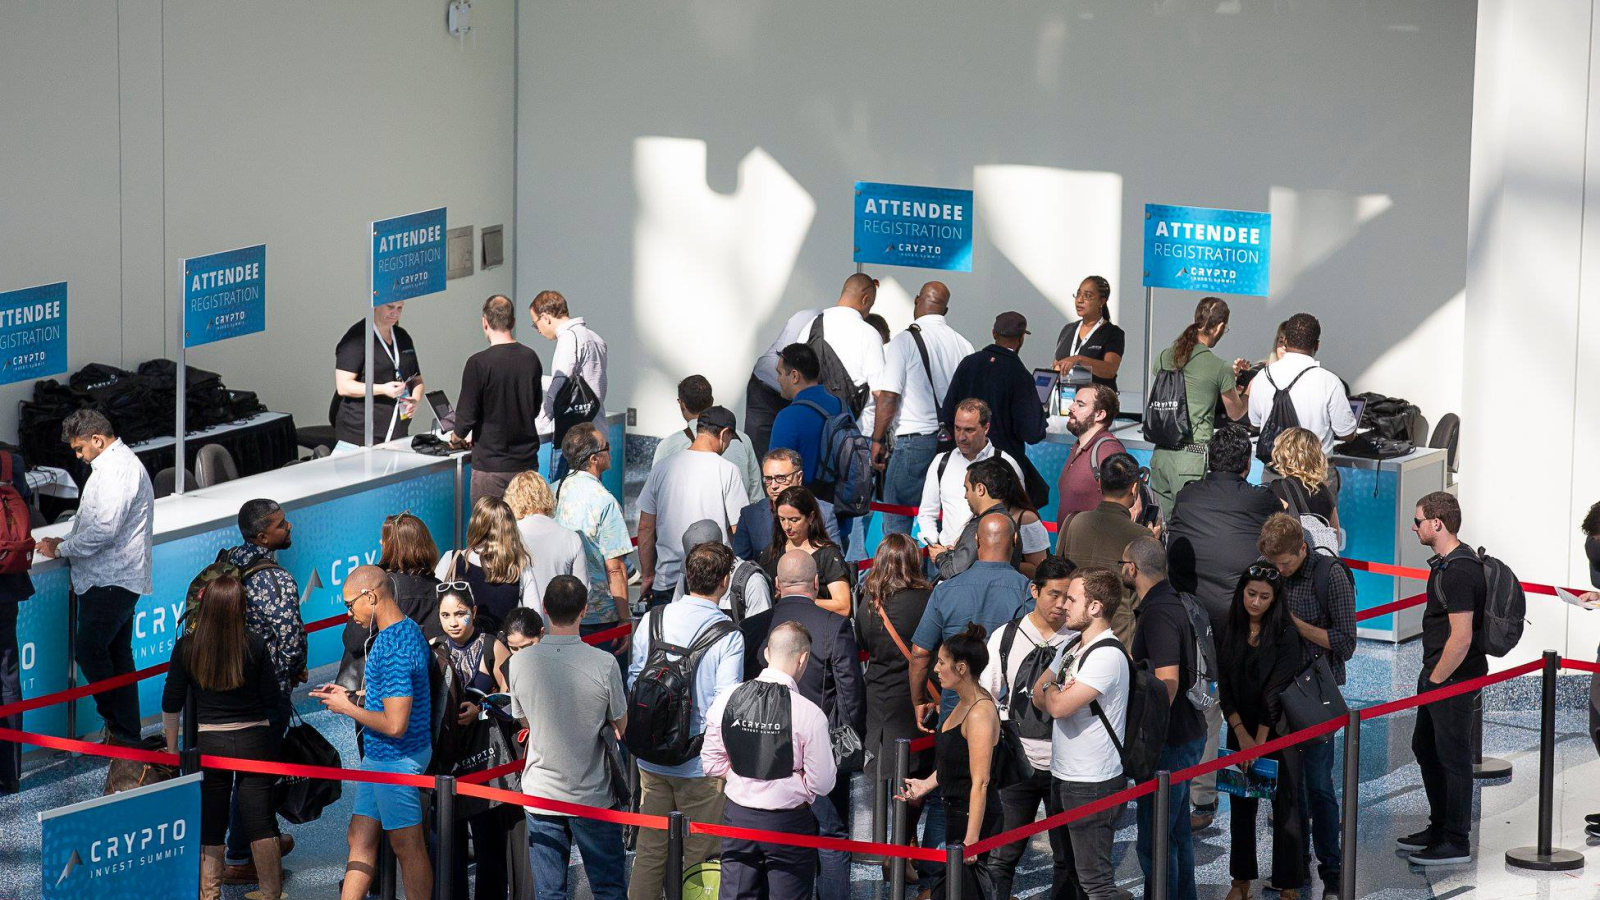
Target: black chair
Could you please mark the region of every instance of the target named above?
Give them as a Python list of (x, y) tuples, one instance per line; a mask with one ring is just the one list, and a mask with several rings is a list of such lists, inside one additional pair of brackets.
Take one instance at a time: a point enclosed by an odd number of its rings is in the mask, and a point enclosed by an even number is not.
[(315, 426), (296, 426), (296, 442), (298, 446), (314, 451), (318, 446), (325, 446), (330, 448), (336, 444), (338, 439), (333, 425), (317, 425)]
[(1447, 468), (1453, 474), (1459, 471), (1458, 452), (1460, 421), (1456, 413), (1446, 413), (1438, 422), (1427, 445), (1431, 448), (1447, 450)]
[(209, 444), (201, 447), (196, 456), (195, 482), (198, 487), (208, 487), (221, 483), (237, 479), (239, 475), (237, 467), (229, 451), (220, 444)]
[[(176, 489), (176, 468), (167, 468), (159, 471), (152, 483), (154, 497), (158, 499), (169, 496), (174, 494)], [(185, 489), (195, 487), (195, 481), (192, 474), (185, 470), (184, 475)]]

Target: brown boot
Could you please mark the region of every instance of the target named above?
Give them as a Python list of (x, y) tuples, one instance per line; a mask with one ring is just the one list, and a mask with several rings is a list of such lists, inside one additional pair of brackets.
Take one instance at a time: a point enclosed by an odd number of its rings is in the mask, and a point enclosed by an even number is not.
[(259, 894), (269, 900), (278, 900), (282, 892), (283, 873), (281, 862), (281, 843), (275, 835), (252, 842), (251, 847), (253, 861), (259, 877)]
[[(1252, 882), (1248, 880), (1233, 879), (1230, 891), (1226, 896), (1225, 900), (1250, 900), (1251, 896), (1251, 892)], [(1292, 896), (1289, 900), (1296, 900)]]
[(1299, 889), (1285, 889), (1280, 892), (1280, 900), (1299, 900)]
[(221, 900), (221, 878), (224, 867), (223, 853), (225, 849), (220, 845), (202, 847), (200, 878), (200, 900)]

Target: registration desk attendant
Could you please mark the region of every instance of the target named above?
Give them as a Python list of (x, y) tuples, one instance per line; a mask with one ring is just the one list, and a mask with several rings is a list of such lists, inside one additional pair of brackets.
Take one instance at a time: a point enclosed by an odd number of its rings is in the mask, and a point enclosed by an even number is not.
[(1105, 384), (1115, 390), (1117, 386), (1117, 376), (1125, 349), (1125, 332), (1110, 321), (1107, 306), (1110, 288), (1109, 282), (1101, 276), (1091, 276), (1083, 281), (1074, 296), (1075, 310), (1081, 320), (1067, 324), (1058, 337), (1053, 367), (1065, 377), (1075, 365), (1089, 369), (1095, 383)]
[[(310, 461), (154, 501), (153, 593), (140, 599), (134, 621), (133, 651), (137, 670), (167, 662), (179, 633), (189, 581), (223, 549), (242, 543), (236, 522), (241, 504), (255, 498), (278, 500), (294, 524), (293, 545), (278, 552), (278, 562), (294, 576), (302, 591), (301, 616), (308, 623), (345, 613), (339, 588), (352, 569), (379, 561), (379, 540), (384, 517), (406, 510), (422, 519), (441, 546), (459, 545), (466, 518), (470, 467), (464, 454), (439, 458), (415, 453), (408, 438), (356, 452)], [(71, 635), (68, 568), (64, 562), (37, 557), (31, 572), (37, 593), (19, 606), (18, 627), (23, 697), (32, 698), (67, 689)], [(65, 737), (69, 729), (65, 704), (24, 713), (24, 731)], [(309, 635), (308, 667), (338, 662), (342, 647), (337, 626)], [(139, 682), (141, 711), (157, 711), (164, 678), (157, 676)], [(80, 737), (99, 728), (91, 697), (79, 700), (74, 729)], [(607, 416), (608, 441), (619, 448), (625, 444), (624, 414)], [(602, 483), (621, 501), (624, 475), (620, 461), (602, 476)], [(36, 529), (35, 539), (64, 535), (70, 526), (65, 523)], [(548, 469), (549, 438), (544, 435), (539, 468)]]

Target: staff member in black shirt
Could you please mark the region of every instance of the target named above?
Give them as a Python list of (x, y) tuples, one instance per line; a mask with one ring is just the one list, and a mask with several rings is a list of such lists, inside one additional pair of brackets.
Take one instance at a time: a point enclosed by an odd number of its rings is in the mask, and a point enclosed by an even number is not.
[(1108, 280), (1100, 276), (1090, 276), (1083, 281), (1074, 296), (1076, 313), (1080, 316), (1079, 322), (1069, 323), (1061, 332), (1056, 346), (1054, 368), (1065, 376), (1074, 365), (1081, 365), (1089, 370), (1095, 383), (1104, 384), (1116, 390), (1116, 378), (1125, 350), (1125, 332), (1111, 322), (1107, 306), (1110, 288)]
[(952, 376), (940, 412), (940, 421), (948, 433), (955, 434), (954, 419), (957, 408), (967, 399), (981, 399), (990, 409), (988, 440), (1020, 466), (1026, 490), (1035, 510), (1041, 507), (1049, 500), (1049, 487), (1027, 456), (1026, 445), (1039, 443), (1046, 436), (1046, 418), (1030, 371), (1018, 355), (1028, 332), (1026, 319), (1020, 312), (1006, 311), (996, 317), (992, 331), (993, 343), (961, 360)]
[[(1458, 498), (1443, 491), (1426, 494), (1417, 505), (1413, 528), (1420, 542), (1432, 550), (1423, 621), (1423, 662), (1418, 683), (1418, 693), (1488, 674), (1487, 657), (1474, 640), (1487, 596), (1483, 566), (1476, 554), (1456, 537), (1462, 522)], [(1472, 711), (1480, 692), (1472, 691), (1418, 707), (1412, 744), (1429, 804), (1429, 827), (1397, 840), (1399, 848), (1415, 851), (1408, 858), (1412, 864), (1425, 866), (1468, 863), (1472, 858), (1470, 839), (1473, 792), (1473, 764), (1470, 738)]]
[(481, 497), (502, 498), (511, 479), (520, 472), (536, 470), (539, 442), (536, 421), (542, 406), (542, 364), (536, 352), (516, 340), (514, 333), (516, 314), (511, 300), (501, 294), (488, 297), (483, 307), (481, 325), (490, 346), (468, 358), (463, 371), (461, 395), (456, 412), (452, 445), (465, 446), (470, 437), (472, 452), (471, 503), (476, 504)]
[[(398, 325), (404, 306), (403, 300), (374, 308), (373, 329), (377, 337), (371, 353), (374, 368), (372, 426), (374, 443), (407, 435), (414, 410), (423, 399), (425, 388), (413, 342), (409, 334)], [(361, 342), (367, 324), (362, 321), (352, 325), (336, 345), (335, 402), (332, 419), (338, 441), (334, 452), (348, 452), (365, 444), (364, 406), (366, 349)]]

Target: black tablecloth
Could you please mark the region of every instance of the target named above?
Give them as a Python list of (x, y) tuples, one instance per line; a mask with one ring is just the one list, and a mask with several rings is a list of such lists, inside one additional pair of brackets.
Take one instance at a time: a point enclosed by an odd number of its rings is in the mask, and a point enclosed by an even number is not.
[[(230, 451), (241, 478), (281, 467), (298, 456), (293, 415), (276, 415), (268, 420), (228, 427), (222, 432), (201, 437), (192, 435), (186, 439), (185, 453), (188, 472), (194, 473), (196, 457), (201, 447), (210, 444), (218, 444)], [(163, 469), (173, 467), (176, 456), (175, 442), (155, 447), (132, 447), (152, 479)], [(60, 452), (51, 454), (43, 459), (29, 458), (30, 464), (54, 466), (67, 470), (81, 489), (89, 474), (89, 467), (75, 458), (65, 444), (60, 444)]]

